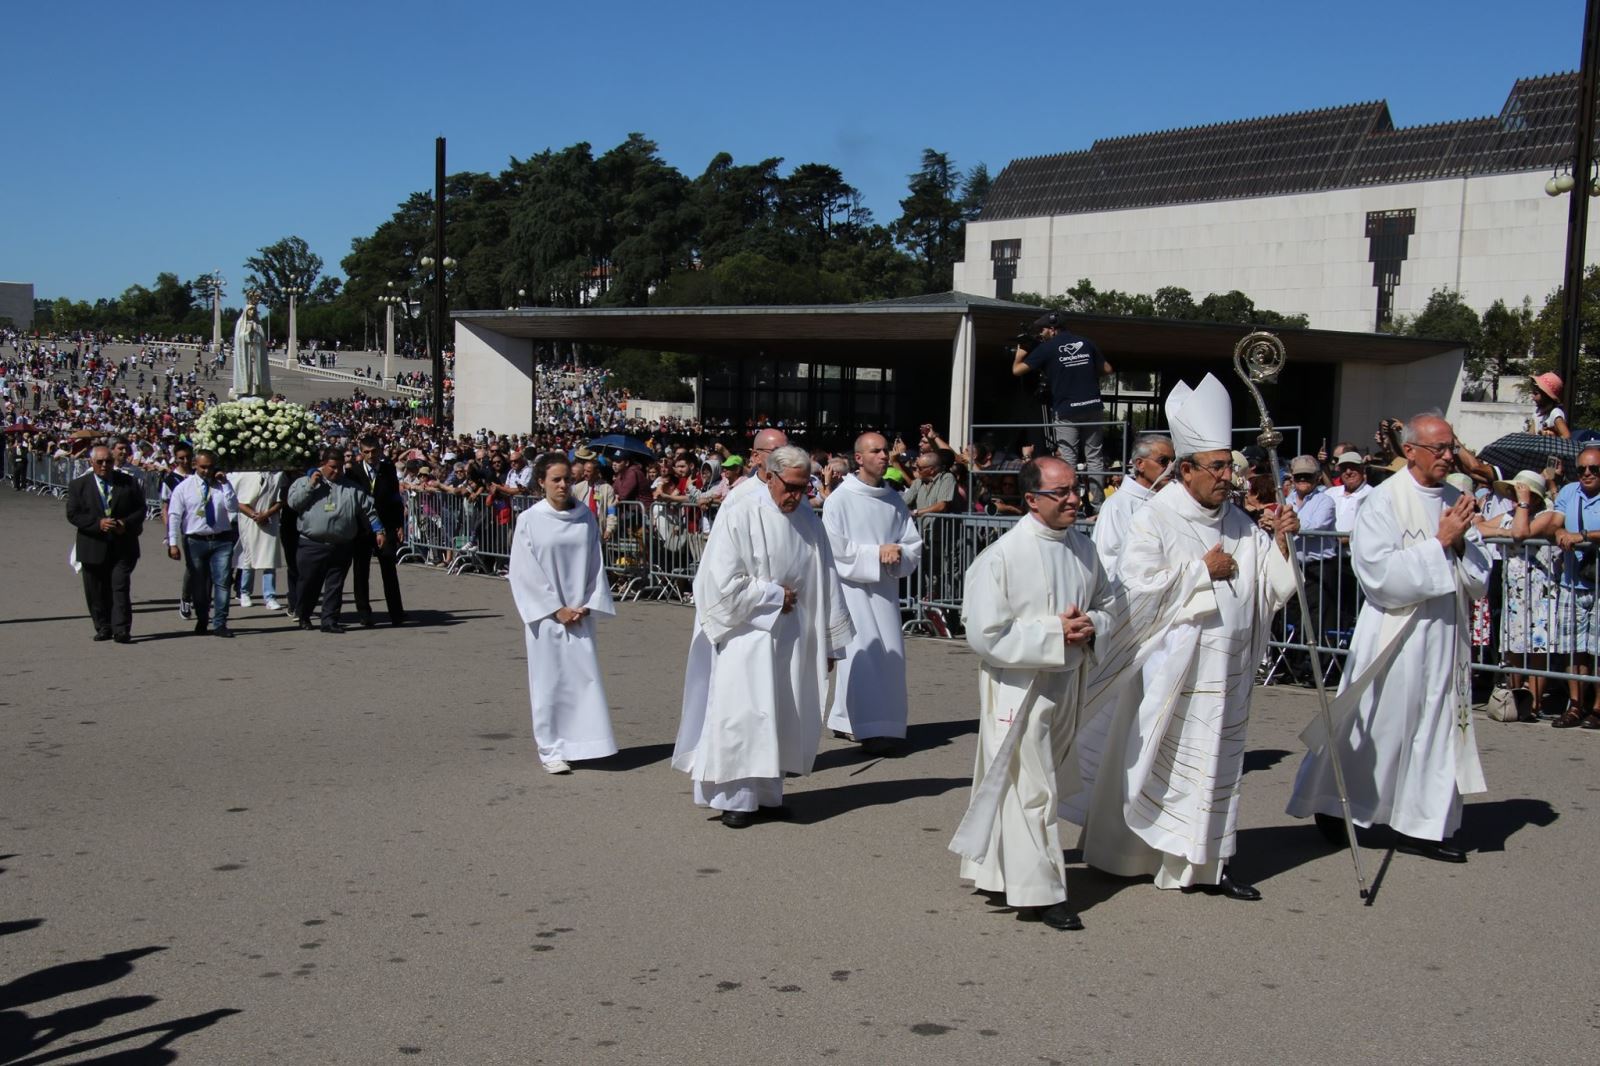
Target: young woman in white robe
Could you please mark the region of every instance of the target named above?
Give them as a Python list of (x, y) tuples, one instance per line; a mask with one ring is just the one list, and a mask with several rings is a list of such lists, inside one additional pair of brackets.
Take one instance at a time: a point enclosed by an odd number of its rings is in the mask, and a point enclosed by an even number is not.
[(576, 505), (570, 493), (570, 467), (563, 456), (542, 456), (534, 470), (545, 497), (518, 516), (510, 559), (509, 580), (524, 629), (534, 736), (543, 768), (550, 773), (569, 773), (569, 761), (603, 758), (617, 753), (597, 655), (593, 615), (614, 615), (614, 606), (603, 564), (599, 528), (593, 513)]

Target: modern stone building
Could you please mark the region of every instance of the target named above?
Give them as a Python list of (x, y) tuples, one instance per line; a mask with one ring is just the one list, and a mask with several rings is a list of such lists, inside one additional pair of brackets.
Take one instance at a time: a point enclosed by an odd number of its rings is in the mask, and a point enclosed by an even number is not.
[[(1572, 155), (1579, 77), (1569, 73), (1517, 81), (1498, 116), (1398, 128), (1384, 100), (1098, 141), (1086, 150), (1014, 160), (998, 175), (979, 217), (968, 226), (965, 260), (955, 266), (954, 289), (1004, 299), (1016, 293), (1061, 294), (1086, 277), (1098, 289), (1150, 294), (1167, 285), (1188, 288), (1195, 297), (1238, 290), (1275, 312), (1305, 314), (1316, 330), (1371, 331), (1395, 314), (1416, 314), (1436, 288), (1456, 289), (1480, 313), (1498, 299), (1514, 307), (1530, 296), (1537, 308), (1562, 280), (1568, 211), (1567, 196), (1547, 196), (1544, 183)], [(1591, 214), (1588, 245), (1594, 263), (1600, 211)]]
[(9, 319), (12, 325), (20, 330), (31, 330), (34, 320), (34, 287), (32, 283), (0, 282), (0, 320)]

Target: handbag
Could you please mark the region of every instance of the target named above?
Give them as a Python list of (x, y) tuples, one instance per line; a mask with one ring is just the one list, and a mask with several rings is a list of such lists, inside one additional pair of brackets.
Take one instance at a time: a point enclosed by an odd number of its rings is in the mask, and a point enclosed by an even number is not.
[(1496, 687), (1486, 703), (1486, 712), (1490, 720), (1498, 722), (1518, 722), (1527, 711), (1532, 711), (1532, 693), (1525, 688), (1510, 689), (1503, 687)]

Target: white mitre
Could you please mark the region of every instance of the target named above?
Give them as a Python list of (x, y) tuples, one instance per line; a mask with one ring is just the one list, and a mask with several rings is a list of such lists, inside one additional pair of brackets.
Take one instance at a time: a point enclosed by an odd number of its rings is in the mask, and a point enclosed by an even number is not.
[(1172, 436), (1175, 454), (1180, 457), (1202, 452), (1232, 449), (1232, 408), (1230, 396), (1221, 382), (1208, 373), (1196, 388), (1181, 382), (1174, 386), (1165, 403), (1165, 411)]

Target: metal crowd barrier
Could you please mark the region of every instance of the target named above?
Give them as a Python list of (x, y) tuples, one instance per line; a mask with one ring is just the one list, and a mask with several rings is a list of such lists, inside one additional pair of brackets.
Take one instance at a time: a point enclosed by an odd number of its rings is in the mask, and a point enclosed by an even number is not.
[[(52, 457), (29, 451), (24, 476), (26, 492), (63, 499), (72, 480), (91, 471), (86, 457)], [(147, 518), (159, 516), (161, 509), (161, 489), (164, 472), (139, 470), (137, 473), (145, 493)]]

